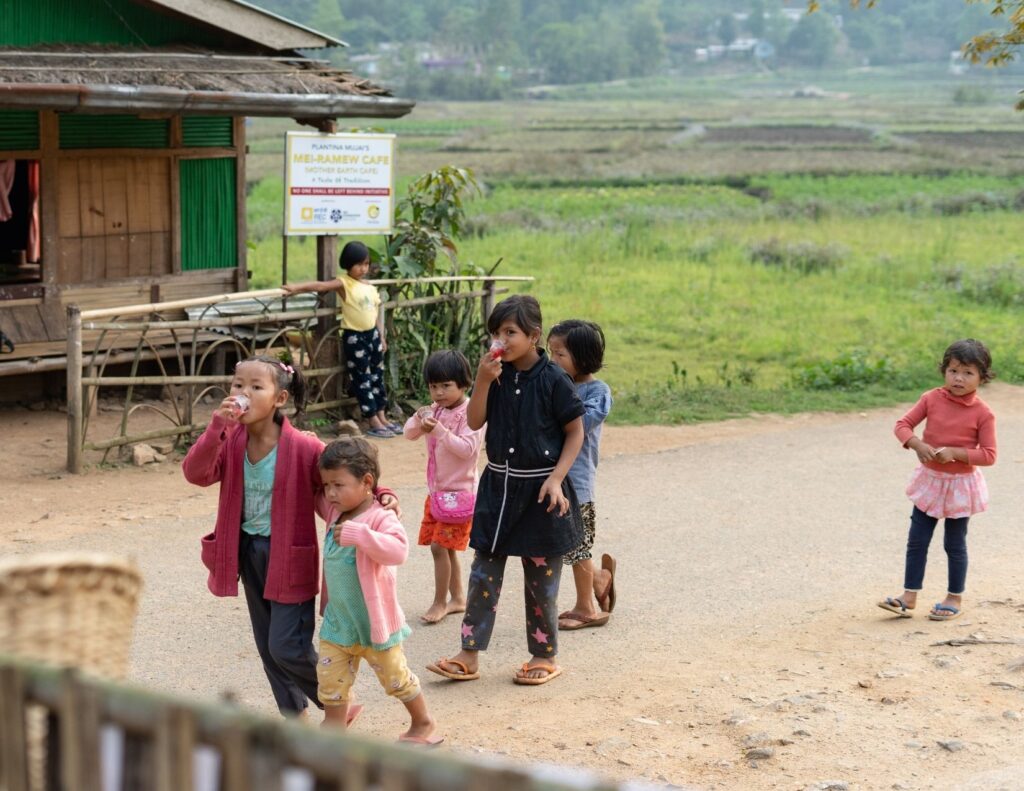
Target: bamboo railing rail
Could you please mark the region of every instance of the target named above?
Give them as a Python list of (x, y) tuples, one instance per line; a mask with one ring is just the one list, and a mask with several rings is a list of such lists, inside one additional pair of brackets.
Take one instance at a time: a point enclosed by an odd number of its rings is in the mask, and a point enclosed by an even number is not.
[[(288, 345), (288, 337), (303, 339), (290, 349), (293, 361), (302, 370), (311, 391), (303, 413), (329, 412), (355, 403), (351, 398), (337, 397), (344, 370), (340, 360), (326, 360), (327, 340), (336, 330), (336, 310), (320, 303), (307, 307), (295, 307), (302, 299), (277, 288), (82, 311), (74, 304), (67, 308), (67, 469), (75, 474), (82, 472), (84, 451), (102, 451), (104, 461), (111, 450), (138, 442), (164, 438), (176, 442), (206, 427), (192, 416), (200, 400), (219, 391), (225, 392), (231, 376), (224, 369), (224, 354), (230, 350), (243, 357)], [(481, 287), (407, 299), (389, 299), (381, 305), (385, 312), (462, 300), (478, 300), (484, 321), (493, 308), (496, 296), (509, 291), (498, 282), (531, 282), (533, 277), (457, 276), (414, 279), (383, 279), (366, 281), (392, 290), (408, 284), (480, 283)], [(90, 416), (95, 412), (100, 388), (125, 388), (124, 404), (118, 435), (102, 440), (88, 439)], [(156, 412), (170, 423), (168, 427), (132, 433), (128, 430), (130, 418), (141, 410)], [(134, 401), (136, 388), (154, 386), (173, 388), (167, 408)], [(262, 307), (246, 314), (220, 315), (217, 308), (245, 300), (253, 301)], [(126, 376), (109, 376), (105, 372), (109, 365), (131, 363), (131, 373)], [(140, 362), (155, 362), (161, 373), (139, 375)], [(186, 308), (203, 308), (198, 318), (180, 318)], [(317, 334), (325, 323), (330, 329), (326, 334)], [(260, 340), (261, 333), (270, 333), (270, 340)]]
[(604, 782), (581, 770), (466, 758), (444, 751), (423, 750), (262, 716), (229, 703), (213, 704), (195, 702), (20, 659), (0, 656), (0, 787), (6, 791), (31, 791), (26, 744), (33, 737), (26, 725), (30, 707), (43, 707), (51, 727), (45, 743), (46, 787), (82, 791), (101, 791), (104, 777), (121, 777), (123, 788), (163, 791), (394, 791), (628, 791), (642, 786)]

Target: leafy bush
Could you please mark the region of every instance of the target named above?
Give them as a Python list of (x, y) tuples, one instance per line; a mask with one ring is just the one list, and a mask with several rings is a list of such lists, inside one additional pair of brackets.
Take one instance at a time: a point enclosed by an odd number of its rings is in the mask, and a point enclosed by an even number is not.
[(992, 211), (1010, 208), (1012, 200), (1009, 196), (988, 192), (972, 192), (963, 194), (937, 198), (933, 203), (934, 210), (941, 215), (952, 216), (983, 211)]
[(835, 271), (848, 255), (846, 249), (835, 244), (821, 245), (806, 241), (787, 243), (773, 238), (766, 241), (754, 244), (749, 249), (749, 254), (752, 261), (767, 266), (797, 271), (803, 274), (809, 274), (825, 271)]
[(1012, 261), (1002, 264), (990, 266), (970, 273), (962, 264), (937, 271), (937, 279), (940, 287), (947, 291), (952, 290), (967, 299), (981, 304), (994, 305), (1001, 307), (1008, 307), (1024, 305), (1024, 268)]
[(831, 360), (819, 362), (805, 367), (796, 372), (794, 379), (797, 386), (801, 388), (815, 390), (846, 389), (860, 389), (894, 376), (894, 367), (888, 358), (882, 357), (872, 362), (863, 351), (847, 352)]

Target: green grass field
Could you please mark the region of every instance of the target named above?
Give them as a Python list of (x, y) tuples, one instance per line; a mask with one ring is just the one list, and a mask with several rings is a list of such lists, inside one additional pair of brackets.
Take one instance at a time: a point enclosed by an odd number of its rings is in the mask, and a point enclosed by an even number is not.
[[(548, 101), (495, 104), (431, 105), (387, 126), (398, 134), (402, 179), (442, 164), (474, 166), (486, 193), (470, 204), (471, 230), (460, 244), (461, 259), (488, 266), (503, 258), (499, 273), (535, 276), (530, 290), (541, 300), (547, 322), (576, 315), (600, 321), (608, 335), (606, 378), (617, 398), (614, 420), (633, 423), (713, 419), (759, 411), (857, 408), (908, 399), (938, 382), (934, 367), (945, 345), (960, 336), (976, 336), (990, 344), (1001, 378), (1024, 382), (1019, 315), (1024, 299), (1020, 211), (1024, 210), (1024, 131), (1012, 108), (1013, 81), (986, 75), (989, 104), (955, 106), (949, 78), (844, 75), (818, 83), (827, 93), (823, 100), (793, 99), (781, 77), (698, 81), (684, 89), (658, 83), (636, 98), (617, 85), (600, 102), (584, 87)], [(256, 287), (280, 283), (280, 158), (271, 145), (284, 127), (253, 129), (249, 223), (255, 246), (249, 257)], [(313, 276), (313, 242), (292, 240), (288, 251), (291, 281)], [(258, 172), (265, 157), (277, 156), (277, 167)]]

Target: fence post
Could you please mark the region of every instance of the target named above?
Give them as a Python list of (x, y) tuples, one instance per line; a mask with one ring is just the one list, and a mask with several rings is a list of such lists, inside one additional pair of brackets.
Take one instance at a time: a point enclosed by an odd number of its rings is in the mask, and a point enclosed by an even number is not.
[(74, 474), (80, 474), (82, 470), (83, 420), (82, 355), (82, 325), (80, 308), (73, 304), (67, 306), (67, 391), (66, 395), (67, 405), (67, 470)]
[(486, 280), (483, 286), (485, 293), (481, 300), (482, 322), (485, 329), (490, 314), (493, 310), (495, 303), (495, 281), (491, 280)]
[(29, 788), (28, 779), (26, 716), (24, 681), (20, 668), (8, 665), (0, 668), (0, 728), (3, 734), (0, 738), (0, 786), (7, 791), (25, 791)]
[(83, 682), (74, 670), (66, 670), (62, 676), (62, 693), (58, 727), (60, 787), (69, 791), (101, 791), (99, 732), (100, 725), (98, 693)]

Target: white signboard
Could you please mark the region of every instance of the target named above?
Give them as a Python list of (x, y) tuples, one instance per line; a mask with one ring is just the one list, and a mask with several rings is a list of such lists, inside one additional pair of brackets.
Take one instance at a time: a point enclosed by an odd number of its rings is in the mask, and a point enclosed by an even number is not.
[(394, 203), (394, 154), (395, 134), (326, 134), (311, 132), (288, 132), (286, 138), (285, 195), (285, 235), (389, 234), (392, 230)]

